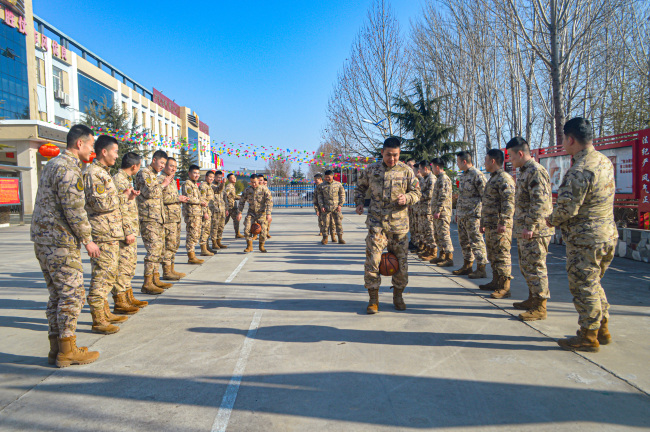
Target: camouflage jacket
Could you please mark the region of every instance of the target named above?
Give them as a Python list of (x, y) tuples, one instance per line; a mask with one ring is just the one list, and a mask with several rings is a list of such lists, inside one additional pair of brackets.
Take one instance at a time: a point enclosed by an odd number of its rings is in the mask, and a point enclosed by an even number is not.
[(182, 194), (188, 197), (188, 201), (182, 204), (183, 215), (185, 218), (192, 217), (202, 217), (204, 213), (201, 204), (202, 200), (201, 195), (199, 188), (196, 183), (190, 180), (186, 180), (182, 187)]
[(137, 204), (136, 200), (129, 200), (127, 195), (123, 192), (132, 186), (132, 178), (121, 169), (113, 176), (113, 181), (117, 190), (118, 195), (120, 202), (120, 209), (122, 216), (122, 224), (125, 236), (132, 235), (139, 236), (139, 221)]
[(247, 201), (249, 205), (248, 210), (248, 214), (256, 216), (271, 215), (273, 204), (272, 196), (270, 190), (264, 186), (259, 186), (255, 189), (250, 186), (249, 185), (243, 193), (239, 202), (238, 210), (240, 214), (242, 212)]
[(314, 186), (313, 199), (313, 205), (315, 210), (319, 212), (320, 212), (318, 201), (319, 190), (322, 184), (323, 183), (319, 184), (315, 184)]
[(84, 184), (82, 179), (81, 168), (82, 164), (78, 157), (70, 152), (66, 152), (61, 155), (49, 161), (41, 173), (30, 230), (30, 236), (32, 241), (39, 244), (68, 248), (79, 248), (81, 244), (85, 245), (93, 241), (91, 234), (91, 228), (85, 208)]
[(153, 170), (150, 166), (148, 166), (139, 170), (135, 177), (135, 189), (141, 191), (140, 195), (136, 199), (138, 204), (138, 208), (140, 221), (155, 221), (161, 223), (165, 222), (163, 210), (162, 187), (158, 180), (158, 173)]
[[(409, 229), (408, 206), (415, 204), (419, 201), (421, 195), (419, 183), (411, 168), (399, 161), (394, 167), (390, 168), (382, 161), (369, 165), (366, 170), (362, 171), (355, 190), (355, 204), (360, 207), (364, 204), (366, 193), (369, 189), (371, 200), (366, 221), (367, 227), (381, 227), (388, 232), (399, 234), (406, 234)], [(397, 197), (402, 194), (406, 195), (406, 205), (397, 204)]]
[(459, 180), (459, 193), (456, 210), (458, 217), (464, 217), (481, 218), (482, 199), (486, 183), (485, 175), (475, 167), (473, 166), (461, 173)]
[(215, 194), (211, 184), (209, 184), (205, 181), (201, 183), (199, 188), (202, 201), (206, 201), (209, 205), (203, 209), (205, 214), (213, 211), (214, 207)]
[(213, 182), (212, 187), (214, 194), (214, 198), (213, 211), (226, 213), (225, 212), (230, 209), (226, 205), (228, 201), (227, 194), (225, 188), (226, 184), (222, 183), (217, 184)]
[(235, 184), (228, 182), (225, 187), (225, 191), (227, 198), (227, 206), (230, 211), (237, 211), (237, 205), (236, 201), (240, 199), (236, 192)]
[(452, 212), (452, 201), (453, 189), (451, 180), (444, 170), (438, 175), (434, 186), (430, 205), (432, 214), (440, 213), (440, 219), (451, 221)]
[(102, 166), (96, 158), (92, 163), (88, 165), (83, 175), (85, 198), (86, 196), (86, 203), (85, 207), (92, 230), (92, 237), (95, 242), (102, 242), (118, 240), (123, 240), (125, 237), (122, 225), (122, 218), (120, 208), (120, 203), (116, 188), (109, 173), (109, 167)]
[[(175, 180), (162, 189), (163, 209), (165, 219), (165, 223), (177, 223), (181, 222), (181, 205), (179, 198), (178, 188)], [(159, 181), (161, 185), (165, 178), (165, 175), (159, 177)]]
[(484, 191), (482, 205), (481, 226), (488, 229), (496, 229), (500, 225), (512, 228), (515, 203), (515, 184), (514, 180), (510, 174), (506, 173), (503, 169), (499, 169), (491, 174)]
[(346, 197), (344, 187), (340, 182), (333, 180), (331, 183), (323, 182), (318, 189), (317, 198), (319, 210), (325, 208), (328, 213), (336, 210), (338, 206), (342, 207), (345, 203)]
[(615, 181), (613, 165), (609, 159), (601, 153), (590, 146), (574, 155), (572, 167), (567, 171), (558, 190), (556, 206), (550, 217), (550, 224), (561, 227), (566, 241), (572, 244), (587, 246), (606, 242), (618, 238), (618, 234), (614, 219), (613, 208), (615, 192)]
[(422, 196), (419, 202), (416, 206), (419, 207), (419, 212), (423, 215), (431, 215), (431, 201), (436, 182), (436, 178), (431, 172), (429, 175), (423, 176), (420, 186)]
[(545, 220), (552, 212), (552, 200), (550, 180), (546, 169), (533, 159), (529, 159), (519, 170), (516, 183), (514, 226), (514, 236), (520, 239), (522, 230), (526, 229), (534, 232), (534, 237), (544, 237), (554, 234), (554, 229), (547, 227)]

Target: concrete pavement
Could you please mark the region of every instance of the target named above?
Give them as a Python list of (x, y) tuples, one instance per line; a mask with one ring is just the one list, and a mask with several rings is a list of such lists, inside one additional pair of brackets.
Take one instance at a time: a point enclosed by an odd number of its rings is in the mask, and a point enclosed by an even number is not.
[[(90, 365), (58, 369), (47, 365), (47, 323), (44, 313), (47, 294), (26, 227), (11, 227), (0, 232), (0, 430), (189, 431), (295, 431), (471, 430), (646, 430), (650, 424), (650, 331), (650, 265), (616, 258), (603, 282), (612, 306), (611, 328), (615, 341), (596, 354), (562, 352), (553, 340), (576, 332), (577, 317), (568, 292), (562, 247), (552, 245), (549, 263), (552, 298), (547, 321), (520, 323), (511, 302), (527, 296), (513, 247), (513, 299), (491, 300), (470, 280), (411, 258), (406, 312), (393, 310), (388, 279), (382, 284), (379, 315), (366, 316), (367, 293), (363, 288), (365, 218), (345, 209), (346, 245), (320, 245), (315, 218), (309, 209), (276, 210), (266, 253), (243, 254), (244, 240), (234, 241), (230, 225), (225, 231), (230, 248), (209, 259), (201, 266), (185, 266), (182, 247), (175, 267), (189, 275), (160, 297), (146, 296), (150, 305), (125, 323), (116, 335), (102, 336), (90, 333), (90, 315), (85, 307), (79, 322), (78, 342), (101, 352), (100, 360)], [(144, 247), (140, 247), (135, 287), (142, 283)], [(462, 258), (458, 249), (455, 262), (460, 266)], [(85, 257), (86, 276), (90, 265)]]

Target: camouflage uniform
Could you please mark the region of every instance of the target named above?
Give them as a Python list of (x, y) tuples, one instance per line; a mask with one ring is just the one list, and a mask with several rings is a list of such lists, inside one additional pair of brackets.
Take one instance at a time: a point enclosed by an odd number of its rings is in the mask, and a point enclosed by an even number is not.
[[(355, 190), (355, 203), (358, 207), (364, 204), (366, 191), (370, 190), (371, 200), (366, 223), (369, 231), (366, 240), (366, 260), (364, 270), (364, 286), (370, 290), (379, 289), (381, 282), (379, 271), (379, 266), (382, 253), (385, 247), (396, 256), (399, 264), (399, 269), (392, 277), (392, 284), (395, 289), (404, 290), (408, 283), (408, 264), (407, 260), (408, 244), (407, 236), (409, 227), (408, 214), (408, 205), (415, 205), (419, 200), (421, 195), (417, 178), (413, 175), (413, 170), (404, 163), (399, 162), (391, 169), (382, 161), (370, 165), (361, 174)], [(406, 203), (403, 207), (397, 204), (397, 196), (403, 193), (406, 197)]]
[(422, 196), (420, 200), (416, 205), (420, 210), (419, 226), (418, 230), (419, 238), (419, 243), (427, 247), (432, 248), (436, 248), (436, 242), (434, 236), (433, 217), (431, 211), (431, 200), (436, 181), (436, 177), (430, 173), (429, 175), (423, 176), (420, 186)]
[(487, 264), (487, 260), (484, 240), (480, 232), (480, 222), (482, 202), (482, 198), (485, 188), (486, 180), (483, 174), (476, 168), (472, 166), (461, 174), (459, 178), (459, 195), (457, 203), (457, 217), (459, 238), (464, 260), (470, 262), (476, 260), (478, 265), (483, 265)]
[(264, 243), (266, 239), (267, 229), (266, 216), (272, 215), (273, 203), (272, 196), (270, 190), (264, 186), (259, 186), (256, 188), (249, 186), (243, 193), (240, 199), (237, 212), (242, 213), (245, 205), (248, 201), (249, 206), (244, 225), (245, 229), (244, 234), (247, 241), (252, 240), (251, 227), (253, 223), (257, 223), (261, 225), (262, 230), (259, 236), (259, 242)]
[[(491, 174), (484, 191), (482, 203), (481, 225), (485, 230), (485, 240), (488, 258), (495, 276), (511, 279), (511, 249), (515, 195), (515, 183), (512, 177), (501, 168)], [(497, 229), (499, 225), (506, 227), (505, 233), (498, 233)]]
[(224, 226), (228, 224), (230, 218), (232, 218), (235, 231), (237, 234), (240, 230), (240, 223), (237, 219), (238, 213), (238, 206), (236, 201), (239, 199), (236, 192), (235, 184), (228, 182), (225, 187), (225, 191), (227, 199), (227, 206), (229, 214), (225, 219)]
[(204, 213), (201, 204), (202, 201), (199, 189), (195, 182), (188, 180), (182, 185), (182, 194), (188, 197), (188, 201), (182, 204), (183, 215), (186, 225), (186, 248), (187, 252), (193, 252), (200, 239), (202, 219)]
[[(127, 195), (123, 194), (125, 190), (132, 186), (132, 178), (121, 169), (113, 177), (113, 181), (116, 188), (120, 202), (120, 209), (122, 217), (122, 225), (125, 237), (129, 235), (139, 236), (139, 225), (137, 203), (135, 200), (129, 200)], [(137, 241), (129, 245), (123, 239), (119, 243), (119, 251), (118, 272), (113, 290), (113, 294), (124, 292), (132, 288), (131, 283), (134, 276), (137, 263)]]
[(136, 199), (137, 201), (141, 234), (147, 253), (144, 259), (145, 265), (145, 276), (152, 275), (159, 270), (158, 266), (162, 261), (163, 254), (165, 243), (165, 234), (163, 226), (165, 222), (165, 216), (163, 211), (162, 188), (158, 180), (158, 174), (149, 166), (143, 168), (136, 174), (135, 181), (135, 189), (141, 192)]
[(618, 236), (613, 214), (613, 204), (615, 192), (615, 180), (613, 166), (608, 158), (590, 146), (574, 155), (572, 165), (565, 175), (558, 191), (556, 207), (549, 219), (550, 224), (561, 227), (566, 244), (567, 262), (566, 266), (570, 291), (573, 296), (574, 305), (579, 314), (579, 324), (581, 328), (592, 330), (599, 328), (603, 319), (609, 319), (609, 304), (601, 284), (601, 280), (613, 259)]
[[(345, 205), (346, 196), (344, 188), (340, 182), (334, 180), (330, 183), (324, 182), (318, 188), (317, 200), (319, 208), (323, 218), (323, 228), (325, 232), (324, 237), (329, 232), (335, 230), (340, 237), (343, 233), (342, 222), (342, 212), (338, 211), (336, 207)], [(330, 223), (332, 226), (330, 229)]]
[(119, 260), (119, 241), (125, 239), (120, 208), (120, 203), (116, 188), (109, 173), (109, 167), (102, 165), (96, 158), (86, 169), (83, 175), (84, 187), (86, 202), (85, 208), (92, 228), (92, 236), (100, 250), (100, 256), (96, 258), (91, 258), (91, 279), (88, 297), (88, 302), (92, 309), (103, 309), (107, 294), (114, 288)]
[(221, 183), (216, 186), (213, 182), (212, 186), (214, 194), (214, 198), (212, 212), (212, 227), (210, 237), (214, 240), (222, 241), (223, 235), (225, 224), (228, 199), (225, 189), (225, 184)]
[[(180, 246), (181, 230), (181, 204), (179, 200), (179, 195), (176, 181), (172, 181), (162, 190), (163, 196), (163, 210), (165, 217), (164, 229), (165, 235), (165, 247), (163, 257), (164, 264), (174, 264), (175, 260), (175, 256)], [(164, 181), (165, 176), (160, 176), (160, 184)]]
[(446, 172), (442, 171), (438, 176), (434, 186), (430, 205), (432, 214), (440, 214), (439, 219), (434, 219), (435, 239), (441, 253), (450, 253), (454, 251), (453, 245), (451, 240), (450, 231), (450, 224), (452, 212), (452, 182)]
[(49, 293), (46, 314), (48, 321), (49, 335), (57, 335), (61, 338), (74, 337), (78, 318), (84, 303), (83, 269), (81, 259), (80, 244), (86, 245), (92, 241), (90, 225), (85, 208), (84, 186), (81, 171), (82, 164), (78, 157), (69, 151), (49, 161), (41, 173), (30, 230), (30, 237), (34, 244), (35, 255), (39, 262)]
[(322, 211), (319, 207), (318, 200), (320, 185), (315, 185), (314, 187), (313, 198), (313, 205), (315, 210), (318, 214), (317, 219), (319, 220), (318, 221), (319, 230), (322, 236), (327, 235), (327, 233), (324, 229), (324, 220), (322, 216)]
[(205, 217), (202, 219), (200, 245), (207, 244), (212, 228), (214, 201), (214, 191), (211, 185), (205, 181), (200, 185), (199, 189), (201, 197), (201, 200), (207, 202), (208, 206), (203, 208), (203, 214), (208, 216), (207, 219)]
[[(534, 160), (530, 159), (519, 170), (516, 183), (514, 226), (514, 236), (517, 240), (520, 269), (527, 282), (531, 294), (538, 298), (546, 299), (550, 298), (546, 261), (552, 228), (547, 227), (545, 220), (552, 212), (552, 201), (550, 181), (546, 169)], [(534, 232), (532, 239), (522, 239), (521, 235), (523, 228)]]

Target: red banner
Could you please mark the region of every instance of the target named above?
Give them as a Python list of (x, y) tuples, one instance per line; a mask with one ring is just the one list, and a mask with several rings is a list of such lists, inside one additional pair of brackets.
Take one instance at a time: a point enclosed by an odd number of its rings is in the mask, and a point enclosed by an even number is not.
[(639, 188), (639, 210), (642, 212), (650, 212), (650, 128), (639, 132), (639, 177), (640, 181)]
[(180, 106), (170, 99), (162, 94), (162, 93), (154, 88), (153, 91), (153, 102), (155, 103), (176, 116), (176, 117), (180, 117)]
[(0, 205), (5, 205), (20, 204), (19, 182), (19, 178), (0, 178)]

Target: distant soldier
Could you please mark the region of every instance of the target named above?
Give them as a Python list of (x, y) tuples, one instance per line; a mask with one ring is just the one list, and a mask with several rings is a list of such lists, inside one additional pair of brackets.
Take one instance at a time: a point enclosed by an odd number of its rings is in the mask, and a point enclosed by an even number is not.
[(237, 178), (234, 174), (230, 173), (227, 177), (227, 182), (225, 188), (227, 199), (228, 213), (230, 214), (226, 217), (225, 224), (226, 226), (231, 217), (232, 218), (235, 231), (235, 238), (245, 238), (240, 232), (240, 224), (237, 218), (238, 213), (238, 206), (237, 202), (240, 198), (236, 192), (235, 183), (237, 182)]
[[(261, 185), (268, 189), (268, 181), (267, 177), (263, 176), (259, 176), (261, 177), (261, 181), (260, 185)], [(268, 239), (272, 238), (272, 235), (270, 233), (270, 227), (272, 222), (267, 222), (267, 230), (266, 234), (267, 238)], [(270, 193), (272, 199), (272, 192), (271, 194)]]
[(156, 294), (154, 287), (166, 289), (173, 285), (160, 281), (159, 267), (162, 262), (165, 244), (164, 231), (165, 215), (163, 211), (162, 191), (174, 178), (168, 175), (161, 184), (158, 180), (158, 175), (165, 166), (168, 157), (165, 151), (157, 150), (154, 154), (150, 165), (141, 169), (135, 176), (135, 189), (141, 192), (137, 197), (141, 237), (147, 251), (144, 260), (144, 281), (141, 291), (147, 294)]
[(201, 236), (200, 240), (201, 254), (203, 256), (212, 256), (217, 252), (208, 247), (208, 242), (212, 229), (212, 224), (213, 220), (212, 215), (214, 207), (214, 191), (212, 186), (215, 176), (214, 171), (208, 171), (205, 175), (205, 181), (200, 185), (199, 189), (202, 201), (209, 203), (203, 210), (204, 212), (204, 217), (202, 221)]
[(526, 321), (542, 320), (547, 318), (546, 302), (550, 296), (546, 260), (550, 238), (553, 233), (553, 229), (546, 226), (545, 220), (552, 212), (552, 201), (551, 188), (549, 176), (545, 168), (533, 159), (528, 143), (522, 137), (514, 137), (506, 146), (513, 166), (519, 169), (516, 184), (514, 224), (514, 236), (517, 240), (517, 245), (520, 269), (528, 285), (529, 295), (526, 301), (513, 303), (514, 308), (527, 311), (519, 315), (520, 319)]
[(418, 205), (420, 209), (421, 216), (419, 221), (421, 225), (419, 229), (420, 243), (424, 245), (424, 251), (418, 255), (421, 260), (428, 261), (436, 257), (438, 253), (434, 235), (433, 218), (431, 210), (431, 200), (436, 181), (436, 177), (432, 174), (430, 164), (423, 160), (420, 164), (420, 170), (422, 174), (422, 179), (420, 186), (422, 196)]
[[(415, 217), (413, 209), (413, 206), (409, 205), (408, 207), (409, 227), (409, 244), (408, 249), (411, 251), (417, 251), (418, 247), (415, 242)], [(407, 165), (413, 170), (415, 176), (417, 177), (418, 172), (418, 168), (415, 160), (411, 158), (407, 161)]]
[(583, 118), (574, 118), (565, 123), (563, 145), (566, 152), (572, 156), (572, 165), (566, 173), (558, 192), (556, 206), (553, 212), (547, 220), (548, 226), (561, 227), (566, 245), (567, 261), (566, 265), (570, 291), (573, 296), (573, 303), (579, 315), (579, 329), (576, 337), (558, 340), (558, 344), (564, 349), (580, 351), (597, 352), (601, 343), (605, 345), (611, 343), (612, 337), (608, 329), (609, 313), (609, 304), (601, 280), (613, 259), (618, 236), (613, 214), (613, 205), (615, 193), (615, 178), (613, 166), (609, 158), (594, 149), (592, 141), (593, 134), (590, 122)]
[(186, 225), (186, 248), (188, 256), (188, 264), (202, 264), (205, 260), (197, 259), (195, 255), (195, 248), (200, 239), (202, 222), (206, 216), (204, 210), (208, 203), (202, 200), (199, 188), (196, 183), (200, 176), (200, 168), (196, 165), (190, 165), (188, 172), (189, 179), (183, 184), (182, 190), (182, 194), (188, 198), (183, 204), (183, 214)]
[(484, 233), (488, 259), (492, 268), (493, 277), (491, 282), (478, 286), (482, 290), (493, 291), (491, 297), (497, 299), (511, 297), (510, 291), (511, 269), (511, 249), (513, 220), (515, 205), (515, 182), (511, 175), (504, 171), (503, 166), (505, 157), (503, 152), (498, 149), (489, 149), (485, 158), (485, 168), (490, 174), (483, 196), (481, 222), (481, 232)]
[(170, 280), (179, 280), (187, 274), (175, 271), (175, 256), (180, 246), (181, 228), (181, 204), (187, 202), (188, 198), (183, 195), (179, 195), (175, 175), (177, 171), (177, 160), (170, 156), (167, 160), (162, 176), (159, 176), (159, 182), (164, 182), (166, 178), (171, 177), (175, 179), (163, 188), (163, 209), (165, 216), (164, 231), (165, 229), (165, 246), (163, 256), (163, 279)]
[(273, 203), (270, 191), (264, 187), (259, 187), (259, 182), (257, 174), (252, 174), (250, 180), (250, 185), (243, 193), (239, 203), (238, 213), (238, 218), (241, 220), (243, 209), (248, 202), (248, 213), (245, 219), (245, 229), (244, 233), (247, 243), (247, 247), (244, 252), (253, 252), (253, 235), (251, 232), (251, 227), (253, 223), (258, 223), (262, 229), (259, 235), (259, 250), (262, 252), (267, 252), (265, 248), (267, 222), (272, 221), (272, 215)]
[(355, 192), (356, 214), (363, 215), (366, 192), (370, 190), (371, 200), (366, 223), (368, 230), (366, 241), (366, 260), (364, 270), (364, 284), (369, 293), (369, 303), (366, 310), (368, 314), (378, 313), (379, 288), (381, 283), (379, 266), (383, 250), (386, 248), (398, 258), (399, 270), (392, 275), (393, 303), (396, 310), (406, 310), (402, 294), (408, 283), (408, 236), (409, 223), (408, 218), (408, 206), (417, 203), (420, 198), (419, 184), (411, 168), (399, 161), (401, 143), (397, 137), (390, 137), (385, 140), (381, 151), (382, 161), (371, 164), (361, 174)]
[(327, 231), (324, 230), (324, 223), (318, 203), (318, 197), (320, 185), (323, 183), (323, 177), (320, 173), (314, 174), (314, 182), (313, 203), (314, 209), (318, 220), (319, 232), (320, 236), (328, 236)]
[(323, 219), (324, 231), (321, 243), (325, 246), (328, 242), (328, 237), (327, 233), (330, 228), (330, 224), (333, 224), (336, 228), (339, 244), (346, 244), (343, 239), (342, 214), (342, 208), (346, 201), (345, 191), (341, 183), (334, 180), (332, 170), (327, 170), (324, 174), (324, 181), (320, 186), (318, 192), (318, 202), (319, 210), (323, 215)]
[(228, 200), (222, 171), (217, 171), (215, 174), (215, 179), (212, 185), (214, 193), (214, 199), (212, 213), (212, 227), (210, 235), (211, 237), (213, 249), (225, 249), (228, 247), (222, 243), (224, 227), (226, 218), (229, 214), (227, 206)]
[(434, 186), (431, 201), (431, 211), (434, 223), (434, 231), (436, 243), (439, 249), (439, 256), (430, 260), (430, 263), (436, 264), (440, 267), (449, 267), (453, 266), (453, 252), (454, 250), (450, 234), (450, 226), (452, 211), (452, 196), (453, 192), (451, 180), (444, 170), (444, 160), (435, 157), (432, 161), (433, 173), (437, 179)]
[(48, 289), (49, 295), (46, 312), (48, 322), (50, 349), (47, 362), (62, 367), (78, 364), (86, 364), (94, 362), (99, 356), (98, 352), (89, 350), (85, 347), (77, 347), (75, 334), (78, 318), (84, 303), (83, 271), (81, 258), (80, 245), (84, 245), (90, 257), (94, 259), (100, 256), (100, 248), (92, 241), (91, 228), (85, 208), (84, 185), (81, 172), (82, 164), (81, 160), (88, 160), (93, 151), (94, 135), (91, 129), (83, 125), (74, 125), (67, 134), (67, 148), (63, 154), (49, 161), (41, 173), (30, 231), (30, 237)]
[[(458, 228), (458, 234), (465, 264), (459, 269), (451, 272), (456, 275), (469, 275), (470, 279), (487, 278), (486, 268), (487, 259), (484, 239), (480, 232), (480, 221), (483, 195), (486, 183), (485, 177), (478, 169), (473, 166), (471, 153), (462, 151), (457, 154), (457, 165), (462, 172), (459, 178), (459, 194), (457, 203), (456, 216)], [(477, 270), (472, 272), (474, 257), (477, 261)]]

